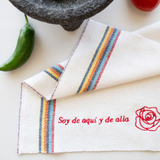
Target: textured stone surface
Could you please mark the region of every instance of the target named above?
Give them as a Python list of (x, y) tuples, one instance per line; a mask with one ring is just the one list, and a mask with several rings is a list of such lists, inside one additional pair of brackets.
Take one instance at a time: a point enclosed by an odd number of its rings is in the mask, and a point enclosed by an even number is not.
[(98, 13), (108, 6), (113, 0), (9, 0), (11, 3), (21, 11), (26, 14), (35, 19), (49, 23), (56, 24), (60, 24), (65, 30), (72, 31), (78, 28), (85, 19), (89, 18)]

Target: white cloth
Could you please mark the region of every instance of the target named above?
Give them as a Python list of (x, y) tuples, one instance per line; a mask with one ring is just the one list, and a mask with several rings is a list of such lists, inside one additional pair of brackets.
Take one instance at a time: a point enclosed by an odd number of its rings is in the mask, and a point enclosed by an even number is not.
[(133, 32), (122, 31), (91, 20), (89, 20), (86, 25), (78, 43), (70, 59), (64, 62), (42, 72), (22, 82), (21, 89), (21, 99), (19, 115), (18, 148), (18, 154), (29, 153), (51, 153), (66, 152), (89, 151), (142, 151), (147, 150), (156, 151), (160, 151), (160, 82), (160, 26), (160, 22), (154, 24)]

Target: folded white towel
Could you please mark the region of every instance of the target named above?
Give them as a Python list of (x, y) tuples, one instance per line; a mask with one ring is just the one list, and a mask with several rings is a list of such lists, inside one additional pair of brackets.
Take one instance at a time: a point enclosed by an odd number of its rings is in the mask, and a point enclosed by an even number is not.
[(19, 115), (18, 150), (18, 154), (27, 153), (52, 153), (63, 152), (86, 151), (140, 151), (145, 150), (160, 151), (160, 87), (160, 51), (160, 22), (154, 24), (131, 33), (124, 31), (90, 20), (86, 24), (86, 25), (74, 52), (69, 60), (48, 69), (22, 82), (21, 87), (21, 99)]

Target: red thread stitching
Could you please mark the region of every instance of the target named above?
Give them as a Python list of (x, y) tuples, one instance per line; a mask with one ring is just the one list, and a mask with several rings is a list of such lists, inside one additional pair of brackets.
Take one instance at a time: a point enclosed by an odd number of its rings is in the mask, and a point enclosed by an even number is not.
[[(135, 118), (135, 126), (139, 129), (143, 131), (156, 131), (160, 126), (159, 121), (160, 123), (160, 119), (157, 119), (157, 115), (156, 114), (157, 113), (159, 116), (160, 114), (158, 111), (157, 107), (149, 107), (145, 106), (143, 107), (142, 108), (135, 111), (135, 112), (137, 116)], [(153, 108), (154, 109), (156, 110), (156, 113), (154, 112)], [(142, 124), (143, 122), (145, 125), (145, 126)], [(154, 130), (153, 127), (156, 127)]]
[(21, 87), (20, 100), (19, 112), (18, 123), (18, 131), (17, 144), (17, 154), (19, 154), (19, 144), (20, 130), (20, 124), (21, 112), (22, 98), (22, 87), (23, 83), (21, 83)]
[(66, 66), (65, 66), (64, 70), (61, 75), (57, 84), (54, 91), (53, 92), (50, 99), (52, 99), (56, 91), (62, 77), (68, 65), (71, 60), (71, 59), (73, 56), (80, 43), (81, 40), (88, 25), (89, 21), (89, 18), (85, 26), (80, 38), (71, 56), (68, 61)]
[(34, 91), (39, 95), (42, 97), (45, 97), (43, 98), (47, 100), (45, 101), (51, 100), (49, 99), (48, 99), (40, 93), (34, 88), (27, 83), (26, 82), (22, 82), (25, 84)]

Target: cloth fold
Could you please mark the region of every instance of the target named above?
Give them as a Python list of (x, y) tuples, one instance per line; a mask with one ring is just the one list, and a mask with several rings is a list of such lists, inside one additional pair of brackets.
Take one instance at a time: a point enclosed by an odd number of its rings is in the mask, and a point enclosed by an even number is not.
[(22, 82), (21, 89), (21, 101), (19, 115), (18, 150), (18, 154), (27, 153), (53, 153), (62, 152), (85, 151), (108, 151), (119, 150), (123, 151), (138, 150), (145, 150), (160, 151), (160, 145), (158, 142), (160, 139), (159, 129), (160, 123), (160, 103), (159, 99), (160, 93), (160, 60), (160, 39), (158, 35), (160, 28), (160, 22), (156, 23), (133, 32), (122, 31), (118, 29), (91, 20), (87, 20), (84, 30), (70, 59), (45, 70), (38, 74)]

